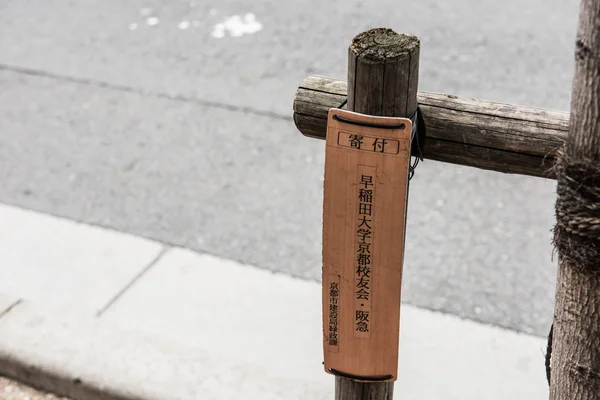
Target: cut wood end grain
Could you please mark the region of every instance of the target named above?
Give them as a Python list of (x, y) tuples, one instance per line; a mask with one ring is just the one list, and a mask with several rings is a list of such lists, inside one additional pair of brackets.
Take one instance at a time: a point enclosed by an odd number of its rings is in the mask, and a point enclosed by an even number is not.
[(381, 61), (396, 58), (413, 52), (415, 48), (420, 47), (420, 41), (418, 37), (411, 35), (397, 33), (391, 29), (383, 28), (376, 28), (361, 33), (354, 38), (349, 48), (359, 57), (374, 61)]

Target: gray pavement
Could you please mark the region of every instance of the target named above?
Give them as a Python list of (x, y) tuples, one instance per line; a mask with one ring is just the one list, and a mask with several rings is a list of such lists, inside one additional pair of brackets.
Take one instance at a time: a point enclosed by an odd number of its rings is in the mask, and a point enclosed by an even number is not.
[[(576, 2), (559, 1), (451, 2), (325, 2), (225, 1), (215, 4), (158, 1), (76, 0), (69, 2), (0, 0), (0, 202), (31, 208), (234, 259), (311, 280), (320, 278), (320, 223), (324, 144), (301, 137), (290, 120), (292, 95), (301, 78), (311, 73), (345, 77), (345, 48), (355, 34), (368, 27), (385, 26), (422, 37), (420, 89), (568, 110), (577, 9)], [(549, 237), (553, 222), (554, 182), (497, 174), (430, 162), (421, 163), (411, 188), (403, 300), (409, 303), (539, 335), (546, 334), (552, 313), (555, 271)], [(211, 29), (227, 15), (253, 13), (264, 28), (253, 36), (211, 38)], [(150, 8), (160, 23), (148, 27), (140, 10)], [(197, 28), (182, 30), (176, 26), (182, 21), (197, 21)]]

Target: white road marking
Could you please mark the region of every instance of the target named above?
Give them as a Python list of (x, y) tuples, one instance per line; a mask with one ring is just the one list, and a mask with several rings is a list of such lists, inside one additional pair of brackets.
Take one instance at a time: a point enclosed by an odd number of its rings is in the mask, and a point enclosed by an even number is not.
[(222, 22), (215, 25), (211, 34), (215, 38), (222, 38), (228, 35), (232, 37), (238, 37), (249, 34), (253, 34), (262, 30), (264, 25), (257, 21), (255, 15), (251, 13), (249, 13), (243, 16), (237, 15), (228, 17)]
[(148, 26), (155, 26), (159, 24), (159, 18), (157, 17), (151, 17), (147, 18), (146, 22)]

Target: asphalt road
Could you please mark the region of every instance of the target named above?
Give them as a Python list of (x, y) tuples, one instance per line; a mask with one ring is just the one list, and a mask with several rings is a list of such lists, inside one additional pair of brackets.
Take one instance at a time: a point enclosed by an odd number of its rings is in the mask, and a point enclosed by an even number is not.
[[(345, 78), (346, 47), (354, 35), (367, 28), (383, 26), (421, 37), (420, 89), (563, 110), (569, 107), (578, 1), (559, 0), (455, 1), (277, 1), (273, 0), (204, 2), (155, 0), (123, 2), (119, 0), (0, 0), (0, 201), (145, 236), (308, 279), (320, 279), (321, 205), (324, 143), (301, 137), (291, 121), (292, 95), (303, 76), (314, 73)], [(405, 302), (544, 336), (551, 320), (556, 266), (550, 242), (555, 186), (552, 181), (487, 172), (428, 161), (421, 164), (411, 186), (403, 296)], [(263, 29), (251, 34), (219, 37), (216, 26), (228, 16), (253, 14)]]

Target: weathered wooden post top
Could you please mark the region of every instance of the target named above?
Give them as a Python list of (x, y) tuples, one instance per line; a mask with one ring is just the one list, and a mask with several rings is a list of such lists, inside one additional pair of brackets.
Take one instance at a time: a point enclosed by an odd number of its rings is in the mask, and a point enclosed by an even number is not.
[(348, 48), (348, 81), (312, 75), (302, 81), (294, 99), (294, 122), (304, 136), (326, 140), (323, 216), (323, 342), (325, 371), (336, 376), (336, 400), (391, 400), (397, 375), (400, 298), (408, 185), (412, 170), (411, 158), (424, 158), (502, 172), (558, 179), (556, 244), (560, 259), (554, 329), (550, 336), (546, 364), (552, 399), (592, 400), (600, 398), (600, 269), (598, 258), (600, 246), (600, 167), (598, 162), (600, 151), (600, 0), (583, 0), (578, 34), (571, 124), (567, 113), (441, 94), (417, 92), (420, 42), (415, 36), (398, 34), (388, 29), (374, 29), (357, 35)]

